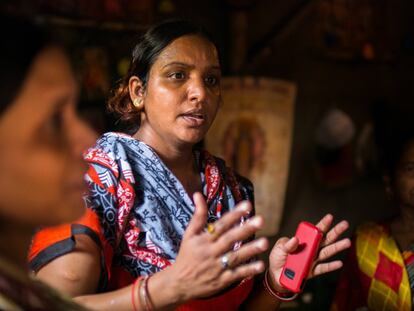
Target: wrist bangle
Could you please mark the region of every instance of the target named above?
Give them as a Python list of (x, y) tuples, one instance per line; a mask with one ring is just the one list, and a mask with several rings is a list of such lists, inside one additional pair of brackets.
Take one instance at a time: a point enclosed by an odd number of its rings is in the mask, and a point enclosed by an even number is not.
[(132, 286), (131, 293), (131, 303), (134, 311), (138, 311), (136, 304), (135, 297), (136, 299), (136, 289), (138, 282), (140, 282), (142, 279), (142, 277), (138, 277), (134, 282)]
[(295, 299), (298, 295), (297, 293), (287, 292), (280, 292), (273, 289), (271, 287), (268, 280), (269, 275), (269, 271), (267, 268), (263, 279), (263, 285), (267, 292), (272, 296), (279, 300), (284, 301), (291, 301)]
[(140, 296), (143, 302), (145, 311), (152, 311), (154, 310), (153, 305), (150, 298), (148, 291), (148, 281), (150, 277), (151, 276), (145, 276), (142, 281), (139, 290)]

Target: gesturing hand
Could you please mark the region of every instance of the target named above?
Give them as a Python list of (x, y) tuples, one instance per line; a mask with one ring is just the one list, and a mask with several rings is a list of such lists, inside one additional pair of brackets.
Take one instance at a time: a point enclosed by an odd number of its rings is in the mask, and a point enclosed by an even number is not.
[[(309, 278), (336, 270), (342, 267), (342, 262), (338, 260), (328, 262), (324, 262), (336, 254), (350, 247), (351, 243), (349, 239), (347, 238), (337, 241), (340, 236), (348, 229), (349, 225), (347, 221), (341, 221), (329, 231), (333, 221), (333, 215), (328, 214), (322, 218), (316, 226), (324, 233), (327, 233), (321, 244), (318, 255), (313, 264), (308, 278)], [(294, 237), (290, 239), (285, 237), (279, 239), (274, 246), (269, 257), (269, 271), (271, 284), (276, 290), (281, 291), (286, 290), (279, 284), (279, 279), (288, 254), (294, 251), (298, 245), (298, 240)]]
[(251, 204), (246, 201), (239, 203), (233, 211), (227, 213), (214, 224), (213, 230), (206, 231), (207, 209), (206, 203), (201, 193), (195, 193), (193, 197), (195, 205), (195, 212), (184, 235), (176, 261), (170, 268), (177, 292), (182, 301), (211, 295), (242, 279), (251, 277), (264, 271), (264, 263), (260, 261), (245, 263), (249, 259), (266, 250), (268, 246), (267, 240), (263, 238), (244, 244), (237, 250), (232, 250), (236, 242), (245, 240), (255, 234), (263, 225), (263, 220), (260, 216), (256, 216), (239, 226), (240, 221), (251, 209)]

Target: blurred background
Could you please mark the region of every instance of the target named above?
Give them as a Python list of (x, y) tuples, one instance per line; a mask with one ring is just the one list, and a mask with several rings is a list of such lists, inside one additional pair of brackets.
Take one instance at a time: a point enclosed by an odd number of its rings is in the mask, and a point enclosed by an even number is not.
[[(293, 235), (299, 220), (315, 222), (329, 211), (337, 220), (346, 219), (351, 223), (350, 236), (357, 225), (368, 220), (379, 220), (392, 216), (382, 182), (381, 156), (386, 142), (411, 126), (412, 120), (414, 89), (414, 2), (410, 0), (232, 0), (29, 0), (2, 1), (0, 8), (9, 14), (28, 16), (47, 27), (68, 46), (81, 86), (79, 110), (99, 133), (116, 128), (115, 122), (105, 112), (105, 102), (116, 83), (128, 68), (130, 52), (137, 37), (156, 22), (175, 17), (185, 18), (203, 25), (214, 37), (220, 50), (225, 86), (224, 93), (242, 89), (249, 91), (242, 92), (228, 105), (231, 112), (244, 111), (241, 126), (233, 126), (234, 137), (248, 137), (250, 144), (256, 146), (249, 159), (226, 159), (252, 178), (259, 193), (261, 188), (257, 184), (275, 187), (275, 192), (265, 194), (258, 207), (271, 220), (264, 234), (273, 240), (280, 235)], [(285, 307), (292, 310), (327, 310), (334, 290), (337, 273), (310, 282), (302, 299)], [(277, 132), (262, 119), (246, 121), (246, 117), (258, 116), (264, 112), (276, 115), (275, 123), (284, 124)], [(265, 169), (258, 169), (260, 160), (268, 167), (275, 166), (273, 182), (271, 175), (264, 178)], [(222, 145), (221, 141), (210, 141), (207, 145)], [(243, 144), (226, 146), (242, 150)], [(275, 153), (265, 153), (275, 145)], [(260, 97), (267, 91), (266, 100)]]

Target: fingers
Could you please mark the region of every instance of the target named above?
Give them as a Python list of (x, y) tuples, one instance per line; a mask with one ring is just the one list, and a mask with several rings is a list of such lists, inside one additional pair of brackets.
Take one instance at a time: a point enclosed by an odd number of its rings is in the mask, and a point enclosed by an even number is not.
[(268, 243), (267, 239), (263, 238), (260, 238), (260, 239), (253, 241), (243, 245), (240, 249), (234, 252), (231, 251), (226, 254), (228, 256), (229, 260), (229, 266), (230, 268), (239, 266), (241, 264), (245, 262), (251, 258), (265, 251), (268, 247)]
[(299, 240), (295, 237), (293, 237), (289, 239), (285, 237), (278, 240), (276, 244), (283, 252), (287, 254), (291, 253), (295, 251), (299, 244)]
[(250, 202), (246, 201), (241, 201), (235, 209), (225, 214), (224, 216), (214, 223), (214, 233), (210, 234), (214, 241), (231, 228), (236, 224), (239, 223), (241, 218), (246, 216), (250, 211), (252, 207)]
[(325, 246), (335, 242), (349, 227), (349, 223), (346, 221), (342, 221), (339, 223), (330, 230), (327, 234), (324, 241), (323, 240), (322, 246)]
[(298, 238), (294, 237), (290, 239), (286, 237), (283, 237), (278, 240), (274, 246), (270, 254), (270, 258), (271, 268), (273, 270), (281, 269), (284, 265), (286, 262), (288, 254), (293, 252), (297, 248), (299, 243)]
[[(255, 216), (250, 219), (242, 225), (234, 226), (226, 232), (225, 232), (218, 238), (217, 243), (216, 252), (219, 254), (223, 253), (229, 250), (237, 241), (241, 241), (245, 240), (255, 234), (259, 229), (263, 227), (264, 222), (262, 216)], [(233, 219), (239, 221), (240, 218)], [(223, 229), (223, 226), (219, 227)]]
[(320, 220), (316, 226), (324, 233), (326, 233), (329, 229), (332, 224), (333, 220), (333, 216), (331, 214), (327, 214)]
[(350, 247), (351, 243), (350, 239), (346, 238), (337, 242), (324, 247), (323, 247), (319, 253), (318, 261), (322, 261), (326, 260), (340, 252)]
[(193, 196), (194, 203), (195, 205), (195, 209), (194, 214), (186, 230), (185, 235), (194, 235), (199, 233), (203, 231), (206, 223), (207, 217), (207, 205), (205, 200), (202, 194), (198, 192), (196, 192)]
[[(351, 246), (351, 241), (347, 238), (337, 241), (337, 240), (349, 227), (348, 221), (342, 221), (336, 225), (327, 233), (325, 238), (321, 245), (321, 248), (312, 273), (312, 276), (316, 276), (334, 271), (342, 267), (343, 265), (342, 261), (338, 260), (330, 262), (324, 263), (317, 263), (328, 259)], [(332, 215), (328, 214), (317, 225), (323, 232), (327, 232), (332, 223), (333, 219)]]
[(317, 264), (313, 272), (313, 276), (316, 276), (334, 271), (342, 267), (343, 265), (342, 261), (338, 260), (330, 262), (326, 263)]
[(221, 278), (222, 279), (224, 283), (231, 284), (242, 279), (248, 278), (261, 273), (265, 270), (265, 265), (263, 261), (255, 261), (255, 262), (239, 266), (233, 269), (227, 269), (222, 273)]

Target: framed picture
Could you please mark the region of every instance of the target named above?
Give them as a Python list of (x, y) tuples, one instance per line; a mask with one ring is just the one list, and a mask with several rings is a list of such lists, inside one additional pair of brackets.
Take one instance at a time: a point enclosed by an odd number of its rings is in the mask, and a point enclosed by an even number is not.
[(253, 182), (255, 189), (256, 212), (264, 216), (267, 224), (261, 234), (269, 236), (277, 233), (282, 215), (288, 176), (293, 127), (294, 105), (296, 93), (296, 88), (294, 84), (286, 81), (263, 78), (241, 77), (229, 77), (222, 80), (222, 88), (223, 104), (219, 111), (215, 121), (207, 135), (205, 143), (208, 150), (214, 154), (225, 159), (227, 165), (233, 168), (240, 174), (248, 178)]

